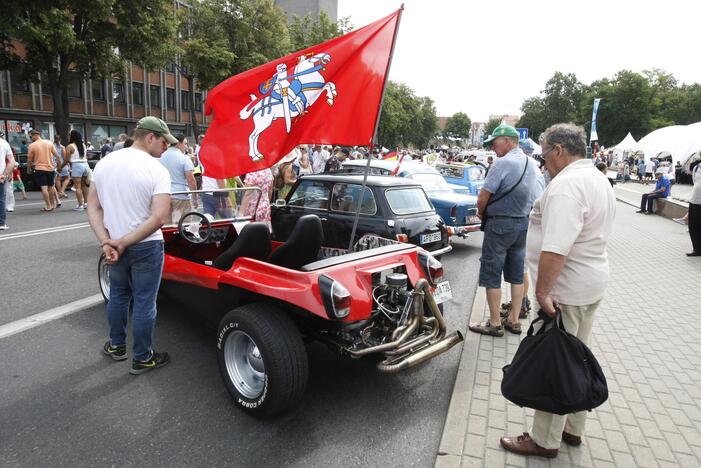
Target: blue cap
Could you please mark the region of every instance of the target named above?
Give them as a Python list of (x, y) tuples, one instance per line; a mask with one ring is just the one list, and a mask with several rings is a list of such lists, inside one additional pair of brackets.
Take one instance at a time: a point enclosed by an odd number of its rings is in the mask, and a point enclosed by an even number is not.
[(532, 155), (535, 149), (532, 143), (528, 140), (520, 140), (519, 143), (519, 148), (521, 148), (523, 152), (529, 155)]

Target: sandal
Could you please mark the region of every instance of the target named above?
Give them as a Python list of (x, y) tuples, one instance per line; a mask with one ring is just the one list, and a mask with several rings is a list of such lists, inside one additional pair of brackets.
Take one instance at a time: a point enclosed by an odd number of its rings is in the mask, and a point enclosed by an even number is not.
[(500, 337), (504, 335), (503, 327), (501, 325), (495, 326), (491, 325), (490, 321), (488, 319), (483, 323), (475, 323), (469, 325), (469, 330), (476, 333), (487, 335), (491, 336)]
[(45, 212), (49, 212), (53, 211), (53, 208), (49, 209), (45, 208), (43, 208), (39, 211)]
[(502, 325), (505, 329), (511, 333), (519, 335), (522, 333), (521, 324), (518, 322), (513, 323), (508, 320), (508, 318), (504, 318), (502, 321)]

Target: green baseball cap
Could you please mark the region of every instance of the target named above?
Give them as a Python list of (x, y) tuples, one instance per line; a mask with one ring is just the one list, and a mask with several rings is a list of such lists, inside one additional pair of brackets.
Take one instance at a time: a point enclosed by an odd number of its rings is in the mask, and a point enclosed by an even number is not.
[(167, 125), (164, 121), (156, 117), (152, 116), (148, 116), (139, 120), (136, 126), (137, 129), (149, 130), (162, 135), (166, 139), (168, 143), (173, 144), (178, 143), (178, 140), (171, 134)]
[(517, 130), (513, 127), (504, 123), (502, 123), (494, 129), (490, 137), (483, 141), (483, 146), (487, 147), (491, 146), (492, 141), (499, 137), (514, 137), (519, 138), (519, 134)]

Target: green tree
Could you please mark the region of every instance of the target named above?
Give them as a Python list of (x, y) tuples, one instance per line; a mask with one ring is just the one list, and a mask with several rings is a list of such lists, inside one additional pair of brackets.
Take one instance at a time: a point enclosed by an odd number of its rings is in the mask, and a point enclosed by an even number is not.
[[(38, 82), (40, 74), (51, 95), (53, 103), (53, 117), (57, 132), (67, 141), (69, 124), (68, 89), (71, 80), (85, 77), (104, 78), (123, 73), (125, 62), (130, 61), (148, 68), (159, 68), (171, 59), (175, 27), (172, 17), (172, 2), (168, 0), (93, 0), (88, 2), (80, 0), (28, 0), (5, 9), (0, 17), (1, 44), (0, 60), (5, 66), (20, 67), (25, 78)], [(24, 45), (24, 53), (13, 46), (13, 39)]]
[(285, 55), (290, 51), (290, 38), (285, 13), (270, 0), (211, 0), (219, 14), (219, 21), (230, 51), (237, 57), (233, 67), (232, 74), (237, 74)]
[(426, 147), (435, 134), (438, 126), (438, 122), (433, 101), (427, 97), (417, 97), (412, 89), (405, 84), (389, 81), (385, 92), (378, 133), (378, 142), (388, 148), (404, 146)]
[(451, 137), (465, 139), (469, 137), (472, 123), (470, 118), (464, 112), (457, 112), (447, 119), (444, 131), (445, 135)]
[(348, 32), (352, 29), (352, 25), (347, 17), (342, 18), (334, 23), (325, 11), (321, 11), (316, 19), (310, 13), (301, 18), (295, 15), (292, 21), (289, 25), (289, 29), (291, 44), (291, 51), (296, 51), (305, 49), (309, 47), (326, 41), (344, 34)]
[(229, 50), (229, 45), (226, 39), (222, 23), (218, 20), (220, 12), (216, 4), (208, 0), (193, 2), (191, 8), (181, 8), (178, 14), (178, 32), (177, 49), (180, 59), (175, 62), (180, 74), (188, 79), (190, 121), (195, 138), (199, 137), (199, 127), (196, 119), (195, 104), (195, 87), (201, 90), (210, 88), (232, 75), (236, 59), (236, 55)]
[(485, 136), (491, 135), (494, 129), (502, 123), (502, 118), (500, 117), (494, 117), (489, 120), (485, 126), (484, 133)]
[(517, 126), (523, 128), (528, 128), (531, 138), (537, 142), (540, 135), (548, 126), (549, 119), (548, 118), (545, 104), (543, 99), (539, 97), (532, 97), (525, 100), (521, 107), (522, 116), (517, 123)]

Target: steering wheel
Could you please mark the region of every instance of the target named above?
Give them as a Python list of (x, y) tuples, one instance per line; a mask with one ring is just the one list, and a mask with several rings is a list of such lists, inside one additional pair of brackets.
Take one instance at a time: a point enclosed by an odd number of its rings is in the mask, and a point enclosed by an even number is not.
[(203, 244), (210, 238), (212, 230), (210, 220), (199, 212), (193, 211), (183, 214), (178, 223), (178, 230), (180, 234), (184, 239), (193, 244)]

